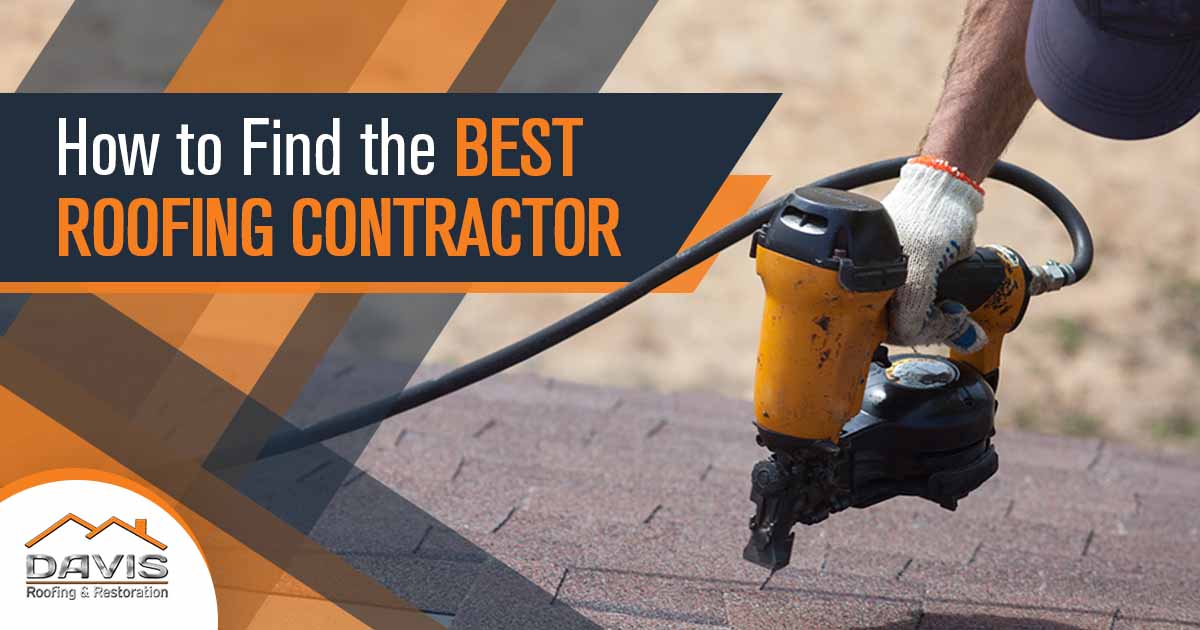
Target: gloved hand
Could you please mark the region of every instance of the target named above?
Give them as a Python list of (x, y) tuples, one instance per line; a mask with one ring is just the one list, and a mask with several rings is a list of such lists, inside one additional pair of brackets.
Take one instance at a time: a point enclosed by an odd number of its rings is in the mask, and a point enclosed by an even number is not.
[(943, 161), (924, 157), (914, 159), (903, 167), (898, 184), (882, 201), (894, 223), (901, 243), (908, 258), (907, 283), (897, 290), (889, 306), (891, 323), (888, 342), (901, 345), (945, 344), (966, 353), (975, 352), (987, 343), (986, 335), (980, 326), (969, 318), (967, 309), (957, 302), (946, 301), (934, 305), (938, 278), (943, 270), (974, 253), (973, 239), (976, 226), (976, 215), (982, 210), (983, 194), (976, 184)]

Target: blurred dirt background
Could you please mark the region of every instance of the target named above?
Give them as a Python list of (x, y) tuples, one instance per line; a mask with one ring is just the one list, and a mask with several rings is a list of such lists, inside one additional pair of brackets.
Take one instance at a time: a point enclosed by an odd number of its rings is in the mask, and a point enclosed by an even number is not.
[[(1165, 137), (1136, 143), (1107, 141), (1075, 131), (1038, 106), (1005, 156), (1058, 184), (1084, 211), (1097, 238), (1098, 260), (1083, 285), (1037, 300), (1022, 327), (1006, 342), (999, 423), (1046, 432), (1104, 436), (1171, 448), (1200, 450), (1200, 389), (1193, 384), (1200, 365), (1200, 274), (1196, 242), (1200, 201), (1200, 122)], [(736, 172), (772, 174), (763, 200), (834, 170), (914, 150), (938, 95), (965, 1), (901, 3), (866, 0), (796, 0), (744, 3), (716, 0), (661, 0), (604, 89), (608, 91), (779, 91), (784, 95), (741, 161)], [(749, 398), (761, 307), (761, 287), (743, 245), (726, 251), (694, 295), (655, 295), (519, 369), (563, 379), (665, 390), (704, 389)], [(432, 350), (429, 361), (457, 364), (508, 343), (588, 302), (588, 295), (469, 295)], [(1012, 245), (1032, 261), (1069, 257), (1069, 245), (1052, 216), (1035, 203), (998, 183), (990, 185), (977, 242)], [(13, 90), (69, 4), (66, 0), (0, 0), (0, 89)], [(886, 186), (868, 192), (882, 196)]]
[[(1077, 132), (1038, 106), (1005, 156), (1055, 182), (1083, 209), (1095, 233), (1100, 257), (1086, 283), (1033, 303), (1023, 327), (1005, 341), (999, 422), (1045, 432), (1111, 436), (1146, 443), (1200, 449), (1200, 389), (1195, 385), (1200, 362), (1200, 271), (1196, 238), (1200, 222), (1200, 122), (1166, 137), (1138, 143), (1111, 142)], [(784, 95), (735, 170), (773, 175), (762, 201), (840, 168), (913, 151), (935, 104), (965, 2), (781, 1), (731, 4), (722, 0), (661, 0), (606, 85), (606, 91), (780, 91)], [(694, 295), (656, 295), (520, 368), (567, 379), (669, 390), (706, 389), (749, 398), (763, 294), (745, 246), (726, 250)], [(590, 296), (552, 295), (469, 295), (433, 349), (431, 360), (458, 363), (500, 346), (588, 302)], [(1053, 217), (1038, 204), (998, 183), (990, 186), (977, 241), (1012, 245), (1032, 261), (1069, 258), (1069, 244)]]
[(6, 92), (14, 91), (71, 3), (67, 0), (0, 0), (0, 89)]

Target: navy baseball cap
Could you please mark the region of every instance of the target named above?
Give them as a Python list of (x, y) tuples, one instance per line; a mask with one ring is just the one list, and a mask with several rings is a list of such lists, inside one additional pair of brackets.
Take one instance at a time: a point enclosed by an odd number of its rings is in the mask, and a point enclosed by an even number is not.
[(1026, 62), (1029, 80), (1039, 99), (1055, 114), (1076, 127), (1101, 136), (1118, 139), (1141, 139), (1160, 135), (1176, 129), (1200, 113), (1200, 0), (1034, 0), (1026, 48)]

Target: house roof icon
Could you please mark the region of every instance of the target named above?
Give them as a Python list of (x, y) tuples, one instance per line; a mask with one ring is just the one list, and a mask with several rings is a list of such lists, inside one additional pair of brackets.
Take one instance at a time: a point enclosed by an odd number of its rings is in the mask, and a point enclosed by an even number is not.
[(84, 537), (89, 540), (93, 539), (101, 533), (113, 526), (122, 528), (161, 550), (165, 550), (168, 546), (147, 534), (147, 519), (136, 519), (134, 526), (114, 516), (107, 520), (99, 526), (94, 526), (87, 521), (69, 512), (63, 517), (29, 541), (25, 544), (26, 548), (31, 548), (68, 523), (76, 523), (89, 531)]

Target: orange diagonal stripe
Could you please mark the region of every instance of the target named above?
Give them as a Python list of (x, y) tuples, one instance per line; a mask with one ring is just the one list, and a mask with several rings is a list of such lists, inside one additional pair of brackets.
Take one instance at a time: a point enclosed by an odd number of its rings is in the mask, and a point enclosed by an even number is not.
[(147, 289), (134, 293), (102, 293), (97, 296), (140, 325), (176, 348), (183, 342), (207, 307), (212, 298), (212, 294), (173, 295), (169, 297), (147, 293)]
[(169, 92), (343, 92), (347, 90), (406, 3), (402, 0), (357, 0), (351, 3), (331, 2), (327, 0), (224, 0), (170, 83)]
[(447, 91), (503, 6), (505, 0), (462, 0), (455, 2), (440, 0), (408, 0), (403, 9), (372, 54), (350, 89), (354, 92), (443, 92)]
[(295, 294), (220, 294), (215, 296), (180, 347), (182, 351), (244, 393), (251, 391), (312, 297), (310, 292)]
[[(770, 175), (730, 175), (718, 191), (681, 247), (681, 251), (698, 243), (747, 212), (768, 181)], [(655, 292), (677, 292), (688, 293), (694, 291), (716, 260), (713, 256), (660, 287)]]

